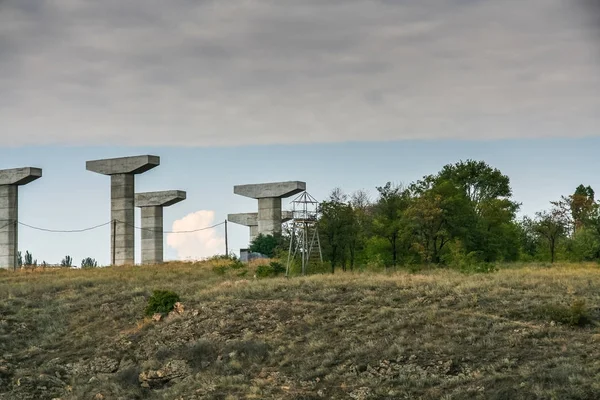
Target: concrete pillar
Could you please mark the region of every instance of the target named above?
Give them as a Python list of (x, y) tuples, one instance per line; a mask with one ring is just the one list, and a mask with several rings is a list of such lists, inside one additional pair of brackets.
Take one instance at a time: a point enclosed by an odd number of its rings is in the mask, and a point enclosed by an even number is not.
[(141, 251), (142, 255), (142, 264), (158, 264), (163, 263), (164, 259), (163, 236), (163, 208), (173, 205), (186, 199), (186, 192), (182, 191), (162, 191), (160, 192), (155, 192), (139, 193), (135, 195), (135, 206), (141, 208), (142, 247)]
[(18, 266), (18, 186), (27, 184), (41, 177), (42, 173), (42, 169), (29, 167), (23, 168), (4, 170), (0, 170), (0, 268), (15, 270)]
[[(228, 214), (227, 218), (230, 222), (249, 227), (250, 231), (249, 243), (252, 243), (259, 233), (259, 213), (240, 213), (236, 214)], [(280, 216), (279, 218), (281, 222), (279, 228), (279, 232), (281, 232), (281, 223), (285, 223), (293, 219), (293, 213), (290, 211), (280, 211)]]
[(282, 222), (281, 218), (282, 202), (281, 198), (258, 198), (258, 232), (264, 235), (273, 235), (277, 233), (281, 233), (281, 226)]
[(111, 227), (111, 265), (117, 265), (135, 264), (135, 210), (134, 206), (135, 184), (135, 175), (143, 173), (159, 165), (161, 159), (157, 156), (145, 155), (139, 156), (88, 161), (85, 166), (87, 170), (101, 174), (111, 176), (111, 219), (113, 223)]
[(286, 182), (279, 182), (258, 184), (240, 185), (234, 186), (234, 193), (243, 196), (253, 198), (258, 200), (258, 225), (257, 234), (270, 235), (281, 232), (281, 225), (282, 221), (281, 214), (281, 199), (289, 197), (302, 192), (306, 190), (306, 183), (299, 181), (290, 181)]

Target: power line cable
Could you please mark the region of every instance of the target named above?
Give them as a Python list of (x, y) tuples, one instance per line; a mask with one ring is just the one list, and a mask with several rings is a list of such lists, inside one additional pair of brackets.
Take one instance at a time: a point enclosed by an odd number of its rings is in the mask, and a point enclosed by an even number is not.
[[(210, 229), (226, 224), (224, 220), (223, 222), (210, 226), (193, 230), (181, 231), (162, 231), (163, 234), (176, 234), (189, 233), (193, 233)], [(121, 223), (139, 230), (153, 232), (160, 232), (159, 230), (148, 228), (139, 227), (119, 220), (114, 220), (117, 222)]]
[(21, 225), (29, 228), (32, 229), (40, 231), (54, 233), (79, 233), (94, 230), (108, 225), (112, 223), (112, 221), (110, 221), (105, 223), (91, 227), (82, 229), (68, 230), (60, 230), (43, 228), (37, 227), (23, 223), (24, 222), (17, 222)]
[(6, 221), (10, 221), (9, 223), (1, 227), (0, 226), (0, 230), (1, 230), (12, 225), (17, 221), (14, 220), (3, 220)]

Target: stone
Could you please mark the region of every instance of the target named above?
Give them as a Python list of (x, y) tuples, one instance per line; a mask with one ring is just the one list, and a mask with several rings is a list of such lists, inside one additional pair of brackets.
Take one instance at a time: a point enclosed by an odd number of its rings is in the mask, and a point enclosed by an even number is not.
[(159, 388), (171, 381), (183, 378), (191, 373), (191, 370), (187, 363), (183, 360), (172, 360), (163, 367), (157, 370), (153, 370), (145, 371), (139, 374), (139, 381), (142, 387), (149, 388)]

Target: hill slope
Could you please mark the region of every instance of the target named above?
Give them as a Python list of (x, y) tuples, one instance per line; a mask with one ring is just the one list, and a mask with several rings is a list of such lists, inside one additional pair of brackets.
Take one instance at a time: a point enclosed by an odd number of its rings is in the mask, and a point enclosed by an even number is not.
[[(0, 271), (0, 399), (320, 399), (551, 399), (600, 399), (600, 332), (595, 321), (600, 319), (600, 268), (593, 266), (570, 266), (503, 270), (493, 274), (468, 276), (446, 271), (423, 274), (342, 274), (289, 279), (241, 279), (238, 271), (219, 274), (206, 264), (173, 264), (157, 267), (126, 267), (89, 270), (63, 270), (12, 273)], [(154, 288), (177, 291), (186, 311), (157, 322), (142, 317), (146, 303)], [(584, 327), (568, 325), (591, 321)]]

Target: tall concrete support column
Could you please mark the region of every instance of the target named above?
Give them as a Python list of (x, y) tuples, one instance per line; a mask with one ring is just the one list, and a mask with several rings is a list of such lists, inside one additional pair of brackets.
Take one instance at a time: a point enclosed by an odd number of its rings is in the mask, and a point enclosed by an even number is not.
[(42, 173), (42, 169), (29, 167), (16, 169), (0, 170), (0, 268), (15, 270), (18, 266), (18, 186), (27, 184), (41, 177)]
[[(252, 243), (257, 236), (259, 231), (258, 220), (258, 213), (240, 213), (236, 214), (228, 214), (227, 218), (230, 222), (249, 227), (250, 229), (249, 243)], [(281, 211), (281, 219), (282, 223), (288, 222), (293, 219), (293, 213), (290, 211)]]
[(111, 265), (118, 265), (135, 264), (135, 210), (134, 206), (135, 184), (135, 175), (143, 173), (159, 165), (161, 159), (157, 156), (145, 155), (141, 156), (108, 159), (88, 161), (85, 166), (87, 170), (101, 174), (111, 176), (111, 218), (113, 222), (111, 228)]
[(141, 225), (142, 231), (142, 264), (158, 264), (163, 263), (164, 259), (163, 236), (163, 209), (186, 199), (186, 192), (182, 191), (163, 191), (161, 192), (155, 192), (139, 193), (135, 195), (135, 206), (141, 208), (141, 215), (142, 221)]
[(257, 234), (270, 235), (281, 232), (282, 216), (282, 198), (286, 198), (302, 192), (306, 190), (306, 183), (298, 181), (291, 181), (287, 182), (281, 182), (245, 185), (240, 185), (234, 186), (234, 193), (243, 196), (253, 198), (258, 200), (258, 213), (257, 217), (258, 223)]
[(282, 203), (281, 198), (258, 198), (258, 232), (267, 235), (272, 235), (276, 233), (281, 233), (282, 217), (281, 219)]

